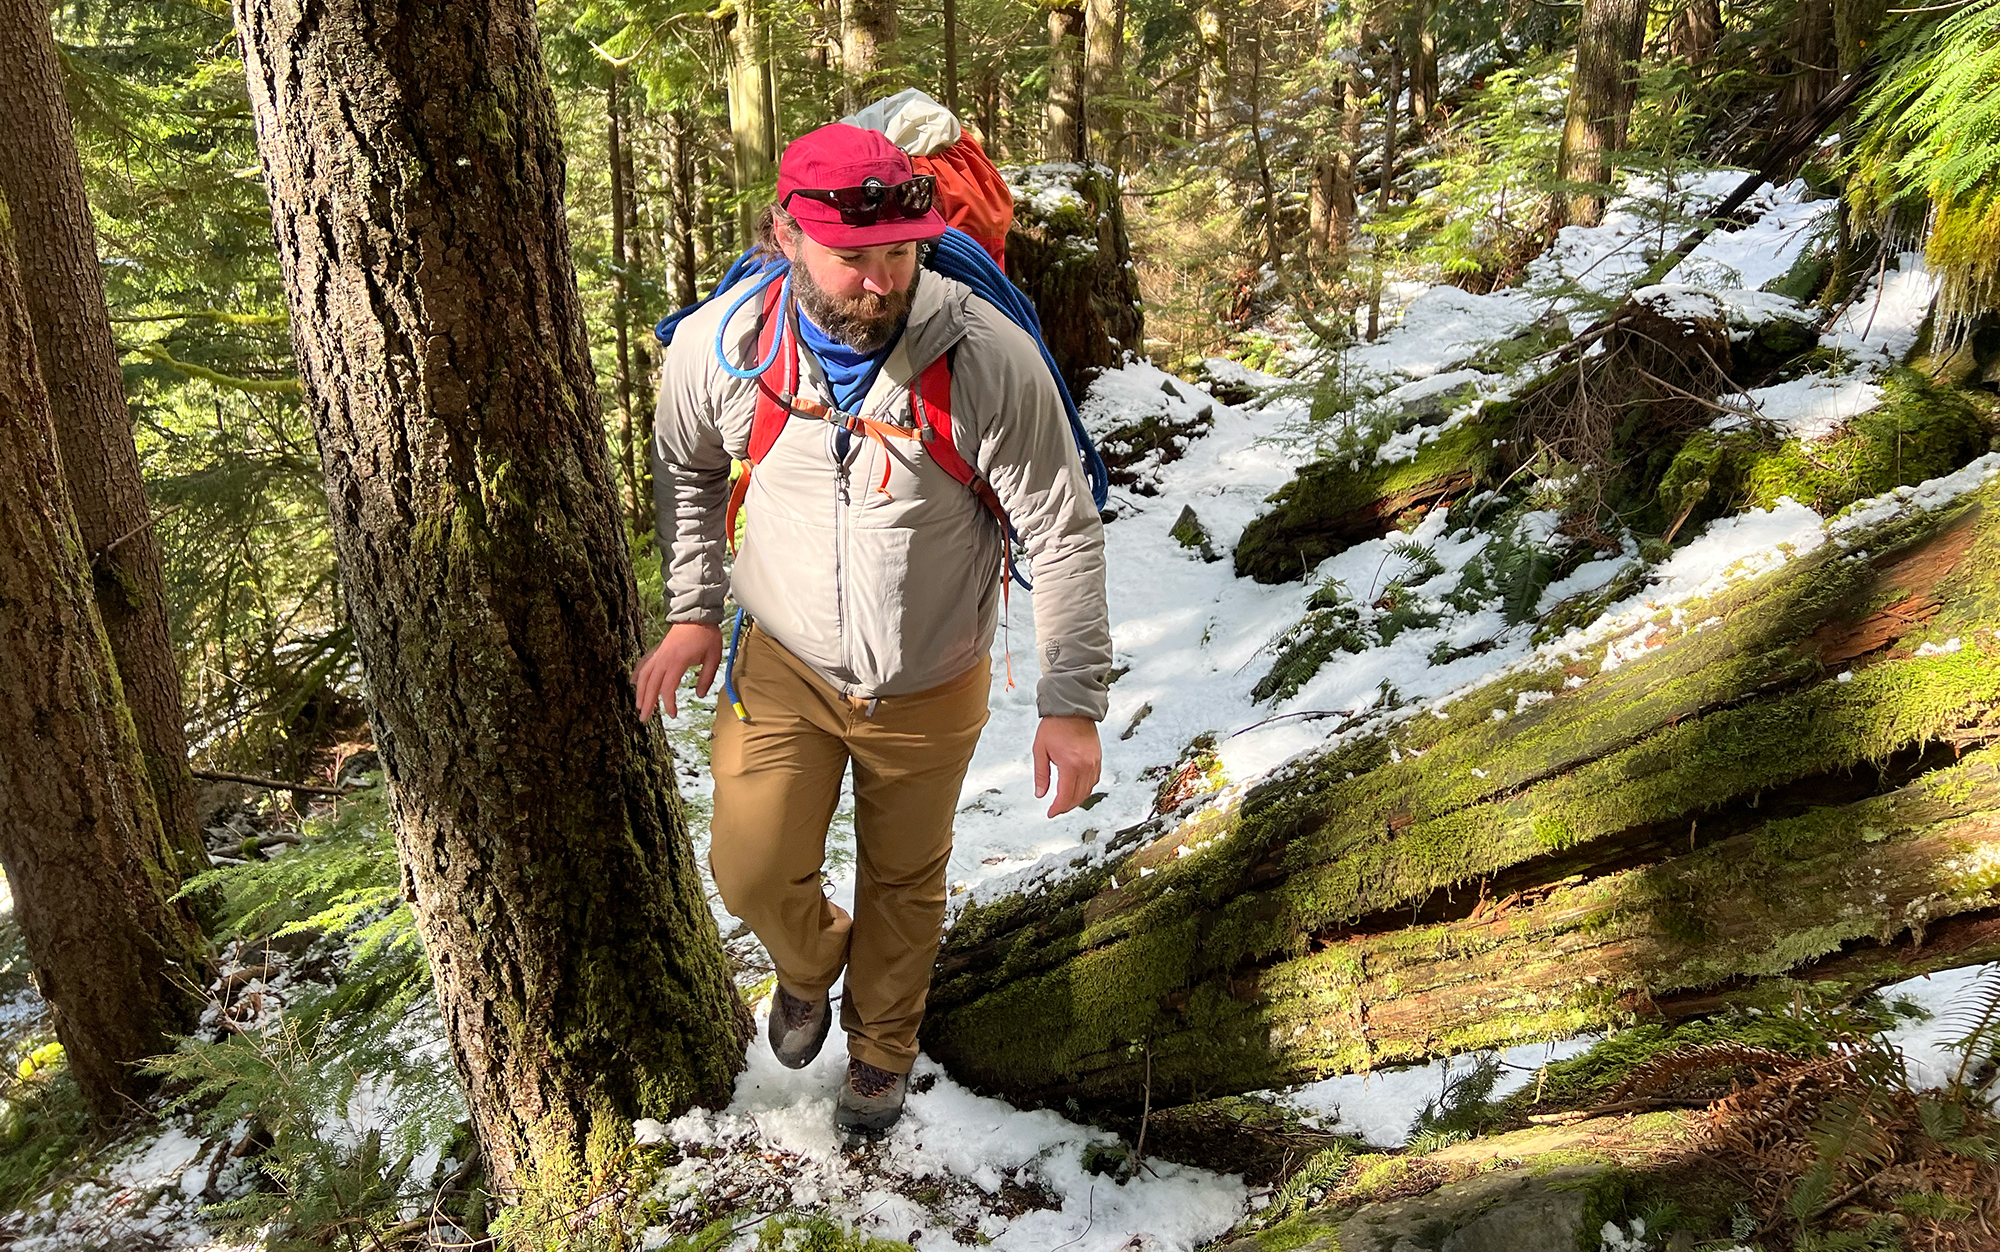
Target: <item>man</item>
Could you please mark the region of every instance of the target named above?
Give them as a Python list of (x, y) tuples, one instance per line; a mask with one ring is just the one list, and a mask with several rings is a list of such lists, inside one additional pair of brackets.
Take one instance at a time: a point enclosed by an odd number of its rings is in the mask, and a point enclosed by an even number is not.
[[(710, 864), (725, 905), (760, 937), (778, 971), (768, 1035), (781, 1062), (801, 1068), (817, 1054), (831, 1024), (830, 988), (845, 973), (841, 1019), (851, 1057), (835, 1120), (846, 1131), (879, 1133), (899, 1118), (944, 918), (952, 813), (988, 709), (990, 648), (1002, 602), (1004, 538), (998, 519), (913, 433), (924, 369), (942, 357), (949, 364), (951, 445), (987, 480), (1029, 552), (1041, 669), (1033, 757), (1038, 798), (1056, 777), (1050, 817), (1086, 800), (1098, 777), (1110, 649), (1100, 527), (1056, 387), (1032, 339), (964, 286), (920, 267), (921, 246), (946, 228), (905, 154), (877, 132), (836, 123), (799, 138), (784, 150), (765, 242), (788, 258), (796, 323), (780, 305), (773, 367), (759, 379), (738, 376), (758, 365), (765, 300), (724, 294), (684, 320), (665, 356), (653, 447), (659, 539), (667, 565), (668, 633), (634, 673), (642, 717), (663, 697), (670, 717), (681, 678), (698, 666), (697, 692), (707, 695), (720, 665), (726, 588), (753, 620), (733, 658), (734, 704), (716, 714)], [(731, 460), (747, 453), (760, 386), (790, 412), (748, 483), (742, 548), (725, 578), (725, 522)], [(854, 769), (858, 879), (852, 918), (822, 895), (825, 835), (850, 760)], [(868, 418), (842, 430), (827, 410)], [(798, 379), (792, 402), (781, 379)]]

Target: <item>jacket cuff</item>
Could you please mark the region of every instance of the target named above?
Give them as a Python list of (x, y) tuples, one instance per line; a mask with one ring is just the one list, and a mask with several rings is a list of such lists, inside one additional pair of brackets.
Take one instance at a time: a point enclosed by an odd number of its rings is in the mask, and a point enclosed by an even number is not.
[(1043, 675), (1038, 684), (1037, 705), (1039, 717), (1080, 717), (1101, 723), (1108, 713), (1108, 693), (1102, 678), (1078, 674)]

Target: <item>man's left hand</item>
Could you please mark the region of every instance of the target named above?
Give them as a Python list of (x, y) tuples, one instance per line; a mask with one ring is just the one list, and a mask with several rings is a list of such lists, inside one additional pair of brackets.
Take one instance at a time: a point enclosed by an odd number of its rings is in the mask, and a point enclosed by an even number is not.
[(1052, 764), (1056, 773), (1056, 795), (1048, 812), (1051, 818), (1075, 808), (1088, 798), (1100, 777), (1102, 755), (1096, 722), (1087, 718), (1067, 716), (1050, 716), (1041, 718), (1033, 746), (1036, 798), (1044, 797), (1049, 791)]

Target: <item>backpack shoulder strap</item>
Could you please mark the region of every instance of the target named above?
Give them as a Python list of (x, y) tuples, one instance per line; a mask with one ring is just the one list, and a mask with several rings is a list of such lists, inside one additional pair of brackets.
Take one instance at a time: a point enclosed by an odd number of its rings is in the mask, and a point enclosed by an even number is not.
[[(790, 411), (763, 381), (759, 379), (756, 408), (753, 418), (747, 460), (753, 465), (760, 461), (774, 445), (790, 415)], [(773, 341), (784, 334), (780, 284), (774, 283), (766, 290), (759, 325), (757, 359), (761, 360), (769, 354)], [(780, 391), (787, 396), (796, 390), (798, 363), (795, 343), (789, 354), (782, 352), (776, 366), (780, 373)]]
[(942, 354), (921, 372), (917, 386), (912, 389), (914, 413), (922, 445), (933, 461), (956, 481), (968, 488), (983, 506), (1000, 524), (1005, 535), (1011, 540), (1015, 536), (1010, 520), (994, 488), (970, 463), (956, 447), (952, 421), (952, 351)]

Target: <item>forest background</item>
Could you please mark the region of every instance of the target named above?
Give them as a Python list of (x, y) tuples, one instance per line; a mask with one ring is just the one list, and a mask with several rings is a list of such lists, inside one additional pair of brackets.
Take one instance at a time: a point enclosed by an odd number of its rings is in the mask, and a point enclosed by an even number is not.
[[(1119, 347), (1189, 379), (1217, 357), (1292, 378), (1320, 413), (1343, 413), (1341, 355), (1394, 323), (1399, 283), (1444, 282), (1482, 294), (1514, 283), (1567, 225), (1594, 224), (1617, 189), (1658, 187), (1656, 268), (1664, 274), (1676, 243), (1742, 207), (1689, 207), (1674, 180), (1697, 170), (1735, 167), (1839, 201), (1832, 233), (1785, 294), (1830, 316), (1904, 249), (1924, 249), (1940, 290), (1925, 337), (1940, 376), (1975, 393), (1991, 389), (2000, 221), (1994, 124), (2000, 5), (1902, 7), (1840, 0), (1652, 5), (1632, 0), (1477, 5), (1054, 4), (945, 0), (937, 7), (828, 3), (535, 6), (563, 155), (562, 199), (602, 433), (647, 639), (661, 630), (645, 454), (657, 319), (708, 291), (740, 250), (784, 140), (900, 87), (920, 86), (961, 114), (999, 164), (1100, 163), (1115, 187), (1145, 318), (1144, 342)], [(327, 485), (295, 348), (237, 16), (219, 4), (169, 0), (21, 9), (49, 21), (88, 201), (110, 327), (150, 522), (109, 532), (98, 554), (155, 536), (189, 759), (207, 781), (242, 783), (300, 805), (367, 772), (373, 753), (356, 630), (343, 599)], [(242, 891), (213, 882), (165, 907), (183, 945), (256, 932), (333, 910), (362, 935), (360, 965), (380, 964), (321, 1012), (395, 1011), (429, 980), (400, 894), (353, 855)], [(21, 1036), (21, 1106), (36, 1150), (10, 1157), (10, 1197), (27, 1198), (92, 1138), (91, 1118), (157, 1082), (71, 1071), (44, 1029)], [(258, 816), (225, 847), (170, 848), (161, 858), (174, 878), (218, 854), (251, 864), (298, 837)], [(1592, 461), (1576, 433), (1546, 429), (1541, 450), (1547, 477)], [(1564, 523), (1587, 541), (1610, 527), (1607, 502), (1581, 486)], [(167, 1074), (169, 1089), (212, 1095), (229, 1081), (195, 1067)], [(33, 178), (14, 168), (8, 207), (18, 232)], [(152, 1029), (143, 1055), (163, 1050), (182, 1011)], [(1687, 514), (1645, 519), (1669, 546)]]

